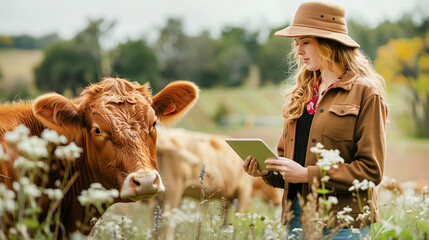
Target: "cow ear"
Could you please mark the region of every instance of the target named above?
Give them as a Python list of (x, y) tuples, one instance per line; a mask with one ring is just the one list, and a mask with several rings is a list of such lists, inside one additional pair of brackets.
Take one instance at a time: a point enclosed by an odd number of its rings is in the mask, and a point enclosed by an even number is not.
[(67, 133), (69, 132), (71, 127), (77, 127), (79, 124), (79, 117), (78, 106), (76, 105), (70, 100), (61, 95), (54, 93), (50, 93), (41, 96), (36, 99), (33, 104), (33, 112), (37, 119), (43, 123), (43, 125), (62, 134), (68, 135)]
[(194, 104), (198, 98), (199, 89), (194, 83), (187, 81), (176, 81), (169, 84), (160, 92), (152, 98), (152, 106), (159, 120), (164, 123), (169, 123), (177, 119), (185, 114)]

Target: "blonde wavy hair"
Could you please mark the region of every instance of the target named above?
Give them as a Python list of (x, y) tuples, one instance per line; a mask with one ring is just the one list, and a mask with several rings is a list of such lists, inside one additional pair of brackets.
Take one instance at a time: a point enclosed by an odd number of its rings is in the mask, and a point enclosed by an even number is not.
[[(385, 98), (385, 83), (383, 77), (376, 73), (371, 62), (359, 49), (346, 46), (336, 41), (323, 38), (316, 38), (317, 42), (317, 48), (319, 55), (320, 64), (323, 69), (329, 69), (339, 76), (346, 72), (351, 73), (362, 79), (375, 89)], [(286, 99), (283, 109), (283, 117), (288, 122), (299, 118), (303, 113), (307, 103), (311, 100), (313, 87), (317, 79), (321, 74), (320, 70), (314, 71), (308, 71), (304, 65), (302, 65), (297, 52), (297, 47), (294, 40), (294, 51), (291, 52), (293, 62), (292, 69), (295, 69), (294, 74), (290, 77), (288, 82), (293, 84), (287, 88), (285, 97)]]

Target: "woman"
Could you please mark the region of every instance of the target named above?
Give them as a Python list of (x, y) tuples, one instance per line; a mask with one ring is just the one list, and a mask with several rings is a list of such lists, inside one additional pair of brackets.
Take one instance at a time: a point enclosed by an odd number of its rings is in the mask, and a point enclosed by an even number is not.
[[(292, 25), (277, 32), (275, 36), (293, 37), (295, 44), (294, 53), (297, 60), (297, 70), (293, 79), (295, 83), (288, 91), (283, 111), (284, 122), (283, 133), (278, 144), (278, 159), (269, 159), (265, 161), (269, 170), (258, 170), (256, 160), (250, 155), (243, 164), (244, 171), (255, 177), (261, 176), (269, 184), (275, 187), (284, 188), (282, 223), (289, 226), (289, 229), (301, 228), (300, 217), (301, 209), (297, 197), (298, 193), (305, 198), (310, 191), (310, 186), (314, 179), (321, 181), (322, 171), (316, 164), (318, 158), (309, 150), (320, 142), (328, 149), (338, 149), (345, 162), (326, 172), (330, 179), (324, 184), (329, 188), (334, 190), (333, 196), (337, 196), (338, 202), (330, 209), (335, 213), (349, 206), (353, 210), (348, 214), (354, 218), (351, 226), (360, 230), (361, 234), (370, 236), (370, 223), (379, 221), (376, 191), (372, 190), (372, 201), (368, 202), (366, 191), (359, 194), (362, 204), (371, 204), (374, 214), (369, 218), (362, 220), (356, 220), (358, 214), (362, 213), (354, 195), (349, 189), (355, 179), (362, 181), (366, 179), (379, 185), (384, 170), (387, 109), (383, 95), (384, 79), (374, 71), (370, 63), (359, 50), (359, 45), (348, 35), (344, 9), (340, 5), (317, 2), (307, 2), (300, 5), (297, 11)], [(295, 216), (290, 222), (286, 222), (287, 201), (292, 201), (292, 210)], [(337, 240), (350, 236), (350, 226), (339, 231), (336, 236)]]

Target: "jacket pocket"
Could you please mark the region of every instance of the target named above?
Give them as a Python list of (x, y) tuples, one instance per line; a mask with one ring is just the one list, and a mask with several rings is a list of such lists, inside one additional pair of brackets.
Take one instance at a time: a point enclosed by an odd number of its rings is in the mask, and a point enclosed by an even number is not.
[(330, 107), (328, 115), (327, 123), (324, 131), (324, 135), (330, 138), (335, 141), (348, 141), (353, 140), (355, 129), (356, 122), (359, 112), (360, 106), (351, 104), (335, 104)]

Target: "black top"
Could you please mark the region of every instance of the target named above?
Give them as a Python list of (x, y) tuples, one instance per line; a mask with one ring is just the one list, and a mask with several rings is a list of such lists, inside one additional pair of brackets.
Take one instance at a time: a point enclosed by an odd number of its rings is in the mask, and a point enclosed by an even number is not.
[[(296, 130), (295, 142), (294, 155), (294, 159), (292, 159), (301, 165), (301, 166), (305, 166), (306, 153), (307, 149), (309, 135), (314, 114), (309, 114), (306, 108), (305, 108), (303, 113), (299, 119), (297, 119)], [(301, 192), (302, 188), (302, 183), (290, 183), (289, 185), (288, 198), (291, 199), (296, 198), (297, 192)]]

